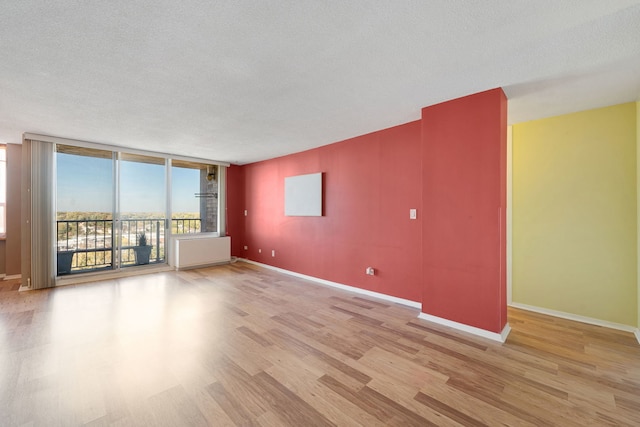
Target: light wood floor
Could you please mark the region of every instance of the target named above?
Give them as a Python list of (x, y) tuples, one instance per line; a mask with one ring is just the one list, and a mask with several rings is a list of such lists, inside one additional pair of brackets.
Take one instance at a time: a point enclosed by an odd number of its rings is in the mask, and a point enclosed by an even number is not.
[(0, 426), (144, 425), (349, 426), (557, 425), (566, 426), (609, 425), (640, 425), (640, 348), (634, 335), (510, 309), (512, 332), (504, 346), (417, 319), (418, 310), (333, 289), (238, 262), (228, 266), (181, 272), (169, 272), (41, 291), (17, 292), (17, 282), (0, 284)]

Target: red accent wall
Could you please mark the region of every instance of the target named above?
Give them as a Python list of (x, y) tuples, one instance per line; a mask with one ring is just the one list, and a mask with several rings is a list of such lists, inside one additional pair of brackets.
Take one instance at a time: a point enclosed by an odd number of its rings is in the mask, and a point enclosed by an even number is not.
[(499, 333), (506, 324), (506, 112), (507, 100), (501, 88), (488, 91), (422, 109), (423, 210), (423, 252), (424, 282), (422, 298), (422, 311), (428, 314)]
[(227, 235), (231, 237), (231, 253), (236, 256), (241, 256), (242, 252), (243, 244), (245, 240), (244, 218), (245, 194), (245, 190), (244, 169), (239, 166), (232, 165), (227, 168), (226, 184), (226, 191), (227, 195), (226, 200)]
[[(414, 301), (421, 300), (422, 259), (421, 255), (422, 223), (420, 210), (422, 191), (421, 152), (421, 124), (416, 121), (304, 152), (230, 169), (228, 176), (228, 232), (232, 237), (232, 254), (241, 257), (315, 277)], [(284, 177), (316, 172), (323, 172), (324, 212), (322, 217), (284, 217)], [(409, 220), (410, 208), (418, 208), (418, 220)], [(376, 268), (376, 276), (367, 276), (364, 271), (369, 266)], [(276, 251), (276, 257), (271, 256), (272, 249)]]

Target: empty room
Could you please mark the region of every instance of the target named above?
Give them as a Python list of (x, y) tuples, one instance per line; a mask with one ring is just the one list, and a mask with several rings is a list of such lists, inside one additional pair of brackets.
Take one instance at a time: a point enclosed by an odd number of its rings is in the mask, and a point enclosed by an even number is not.
[(0, 390), (0, 426), (529, 426), (640, 425), (640, 1), (632, 0), (434, 2), (396, 1), (87, 2), (27, 0), (0, 4)]

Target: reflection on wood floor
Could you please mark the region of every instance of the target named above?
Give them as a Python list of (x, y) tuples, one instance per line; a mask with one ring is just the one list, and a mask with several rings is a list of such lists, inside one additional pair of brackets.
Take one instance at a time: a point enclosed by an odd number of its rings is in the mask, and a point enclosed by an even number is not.
[(417, 319), (418, 310), (329, 288), (239, 262), (232, 265), (189, 271), (161, 273), (40, 291), (18, 292), (16, 282), (0, 282), (0, 425), (70, 426), (75, 425), (209, 425), (304, 426), (327, 425), (399, 426), (513, 425), (640, 425), (640, 347), (631, 334), (515, 310), (508, 312), (513, 330), (506, 344), (502, 345)]

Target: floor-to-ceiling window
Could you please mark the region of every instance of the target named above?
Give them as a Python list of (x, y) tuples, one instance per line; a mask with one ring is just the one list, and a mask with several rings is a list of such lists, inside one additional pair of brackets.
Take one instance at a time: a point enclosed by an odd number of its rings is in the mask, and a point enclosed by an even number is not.
[(88, 147), (57, 144), (55, 184), (56, 192), (56, 218), (57, 276), (61, 275), (110, 270), (149, 264), (165, 264), (168, 258), (170, 234), (177, 234), (219, 231), (219, 165), (138, 153), (110, 151)]

